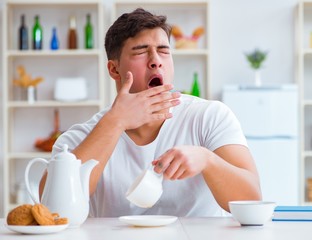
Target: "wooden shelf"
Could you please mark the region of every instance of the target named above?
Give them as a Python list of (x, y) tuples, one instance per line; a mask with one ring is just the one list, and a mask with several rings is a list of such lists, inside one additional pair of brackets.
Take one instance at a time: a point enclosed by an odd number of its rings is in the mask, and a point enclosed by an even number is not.
[(56, 5), (56, 6), (59, 5), (63, 6), (64, 5), (76, 5), (74, 6), (81, 5), (92, 5), (100, 3), (100, 1), (98, 0), (65, 0), (67, 1), (61, 0), (33, 0), (29, 1), (21, 0), (7, 0), (7, 4), (10, 5), (17, 5), (30, 6), (37, 5), (41, 6)]
[(96, 107), (100, 107), (102, 104), (102, 102), (97, 100), (88, 100), (90, 101), (73, 102), (69, 102), (49, 101), (37, 101), (31, 104), (26, 101), (9, 101), (8, 103), (8, 107), (11, 108), (27, 108), (46, 107), (92, 107), (92, 106)]
[(49, 152), (12, 152), (8, 153), (8, 158), (11, 159), (25, 159), (27, 160), (35, 158), (45, 158), (49, 159), (51, 157), (51, 153)]
[[(310, 69), (310, 65), (312, 56), (312, 48), (309, 47), (310, 43), (310, 31), (312, 24), (311, 18), (312, 16), (312, 1), (299, 1), (297, 9), (298, 11), (296, 15), (297, 17), (297, 48), (298, 55), (296, 67), (297, 67), (298, 84), (301, 96), (300, 97), (300, 128), (300, 145), (303, 146), (309, 145), (306, 142), (312, 135), (307, 129), (309, 129), (312, 122), (308, 119), (310, 119), (310, 107), (312, 107), (312, 92), (311, 94), (306, 90), (311, 88), (310, 81), (310, 77), (312, 73)], [(312, 177), (311, 170), (312, 172), (310, 159), (312, 156), (312, 151), (306, 151), (301, 147), (300, 158), (300, 166), (301, 170), (300, 175), (301, 182), (300, 189), (300, 204), (305, 205), (312, 205), (312, 202), (306, 202), (307, 197), (307, 193), (305, 187), (306, 179)]]
[(162, 6), (171, 5), (183, 6), (186, 5), (199, 5), (206, 4), (207, 2), (207, 0), (191, 0), (193, 1), (187, 0), (151, 0), (147, 1), (133, 0), (119, 0), (115, 1), (115, 4), (126, 5), (134, 5), (138, 6), (139, 3), (143, 3), (147, 5), (164, 5)]
[(312, 100), (303, 100), (303, 105), (306, 106), (312, 106)]
[(209, 51), (206, 49), (185, 49), (181, 50), (173, 49), (171, 51), (173, 56), (178, 55), (183, 55), (181, 56), (186, 55), (186, 56), (188, 55), (193, 56), (191, 55), (205, 56), (209, 54)]
[[(0, 201), (3, 205), (4, 215), (8, 213), (9, 209), (15, 206), (14, 202), (16, 174), (23, 170), (21, 165), (25, 165), (26, 161), (38, 157), (50, 159), (52, 154), (48, 152), (40, 152), (34, 148), (32, 142), (39, 136), (46, 136), (48, 127), (53, 123), (53, 108), (60, 108), (60, 125), (65, 129), (76, 123), (90, 119), (95, 112), (100, 111), (108, 102), (110, 84), (106, 80), (104, 58), (104, 47), (102, 43), (104, 38), (104, 13), (103, 0), (8, 0), (4, 4), (2, 18), (2, 28), (4, 37), (2, 42), (3, 52), (1, 61), (2, 67), (2, 80), (3, 124), (4, 128), (3, 135), (3, 170), (4, 174), (1, 180), (3, 184), (3, 197)], [(78, 38), (81, 44), (83, 31), (81, 24), (86, 21), (87, 14), (91, 14), (94, 37), (94, 49), (84, 49), (80, 48), (72, 50), (62, 48), (64, 44), (57, 50), (50, 50), (47, 40), (51, 26), (55, 26), (59, 31), (58, 33), (60, 37), (67, 33), (69, 26), (64, 24), (72, 14), (79, 16), (77, 28)], [(31, 18), (35, 13), (43, 16), (41, 23), (45, 34), (43, 44), (44, 50), (17, 50), (18, 28), (20, 24), (20, 16), (24, 14)], [(93, 98), (84, 101), (64, 102), (53, 100), (53, 93), (55, 85), (55, 80), (62, 77), (75, 78), (81, 77), (87, 80), (88, 94)], [(38, 88), (38, 95), (40, 100), (30, 103), (26, 101), (14, 101), (16, 93), (11, 80), (17, 78), (15, 69), (20, 65), (24, 66), (28, 73), (45, 77), (43, 83)], [(31, 45), (31, 35), (32, 25), (27, 22), (29, 33), (29, 45)]]
[(10, 57), (60, 57), (76, 57), (83, 56), (81, 57), (88, 56), (95, 56), (97, 57), (101, 55), (101, 50), (97, 49), (85, 50), (86, 49), (69, 50), (65, 50), (59, 49), (61, 50), (54, 50), (56, 51), (50, 50), (42, 50), (38, 51), (32, 50), (27, 50), (23, 51), (17, 50), (11, 50), (7, 51), (7, 56)]
[(304, 158), (308, 158), (312, 157), (312, 151), (305, 151), (304, 150), (303, 155)]

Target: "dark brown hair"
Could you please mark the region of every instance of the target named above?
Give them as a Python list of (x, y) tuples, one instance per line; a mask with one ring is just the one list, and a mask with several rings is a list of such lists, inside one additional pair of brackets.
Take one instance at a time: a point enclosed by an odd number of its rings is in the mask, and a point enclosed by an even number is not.
[(113, 24), (109, 29), (106, 34), (105, 41), (105, 48), (108, 60), (119, 60), (121, 53), (123, 47), (125, 42), (129, 38), (134, 37), (140, 32), (146, 29), (153, 29), (159, 27), (163, 29), (166, 33), (170, 41), (171, 27), (170, 25), (166, 23), (166, 16), (159, 15), (155, 15), (141, 8), (137, 8), (137, 9), (129, 13), (125, 13), (120, 16)]

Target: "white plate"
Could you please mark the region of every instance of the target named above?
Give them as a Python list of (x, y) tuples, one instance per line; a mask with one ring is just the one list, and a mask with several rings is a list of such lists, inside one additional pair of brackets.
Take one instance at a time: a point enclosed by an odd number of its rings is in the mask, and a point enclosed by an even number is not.
[(61, 231), (65, 229), (69, 226), (69, 224), (61, 225), (43, 226), (25, 226), (11, 225), (5, 224), (5, 227), (12, 231), (19, 233), (28, 234), (46, 234), (55, 233)]
[(148, 227), (161, 226), (170, 224), (176, 221), (177, 219), (178, 218), (174, 216), (160, 215), (135, 215), (131, 216), (123, 216), (119, 217), (119, 220), (123, 222), (127, 223), (131, 225), (137, 226)]

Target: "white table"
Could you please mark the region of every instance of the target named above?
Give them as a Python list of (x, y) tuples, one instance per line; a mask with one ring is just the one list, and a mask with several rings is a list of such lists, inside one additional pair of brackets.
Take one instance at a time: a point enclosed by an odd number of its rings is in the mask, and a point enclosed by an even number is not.
[(312, 222), (267, 222), (263, 227), (241, 227), (236, 221), (229, 217), (222, 218), (180, 218), (174, 223), (166, 226), (158, 227), (133, 227), (121, 222), (116, 218), (90, 218), (79, 228), (67, 229), (58, 233), (42, 235), (25, 235), (12, 232), (4, 226), (5, 219), (0, 219), (0, 240), (16, 240), (21, 239), (28, 240), (66, 240), (70, 239), (81, 240), (155, 240), (225, 240), (229, 239), (234, 240), (291, 240), (298, 239), (303, 240), (308, 239), (312, 239)]

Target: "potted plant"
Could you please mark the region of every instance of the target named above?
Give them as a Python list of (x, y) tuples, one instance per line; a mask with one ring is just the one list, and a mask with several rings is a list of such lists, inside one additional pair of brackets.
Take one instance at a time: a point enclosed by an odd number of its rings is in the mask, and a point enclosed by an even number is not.
[(21, 90), (20, 96), (21, 100), (28, 100), (29, 103), (33, 103), (36, 99), (36, 92), (38, 84), (40, 84), (43, 80), (43, 78), (42, 77), (38, 77), (33, 79), (30, 74), (28, 74), (23, 66), (18, 66), (17, 70), (19, 78), (13, 80), (13, 83), (17, 88), (18, 86)]
[(268, 53), (264, 51), (262, 51), (256, 48), (255, 50), (249, 53), (246, 53), (245, 55), (251, 67), (255, 72), (255, 85), (257, 86), (261, 86), (262, 84), (260, 72), (260, 68), (262, 67), (262, 64), (266, 59)]

